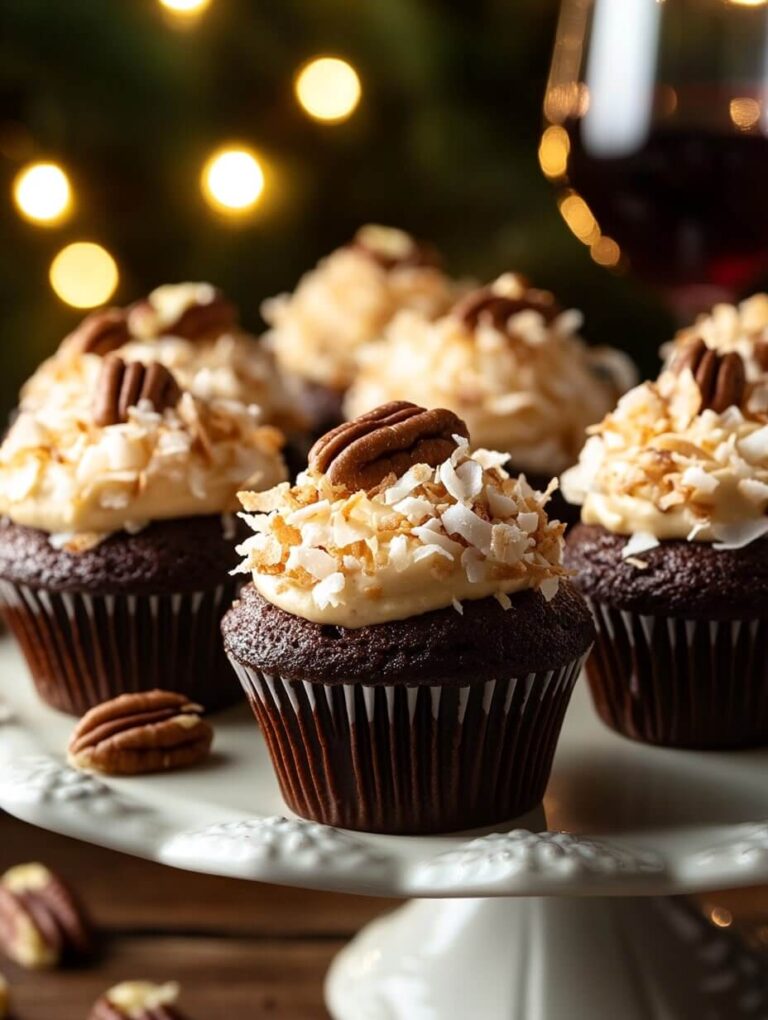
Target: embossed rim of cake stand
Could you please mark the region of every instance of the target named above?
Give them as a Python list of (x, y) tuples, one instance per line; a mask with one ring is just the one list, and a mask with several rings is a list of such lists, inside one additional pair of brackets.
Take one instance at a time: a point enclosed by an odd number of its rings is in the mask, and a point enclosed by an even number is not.
[[(243, 760), (241, 727), (248, 727), (248, 740), (259, 737), (244, 713), (224, 715), (218, 725), (219, 741), (231, 761), (220, 767), (220, 779), (195, 770), (170, 776), (107, 780), (69, 769), (61, 751), (72, 722), (38, 705), (18, 654), (7, 638), (0, 641), (0, 674), (3, 678), (0, 708), (0, 807), (30, 823), (80, 839), (194, 871), (337, 891), (413, 897), (466, 897), (568, 895), (608, 896), (685, 893), (768, 881), (768, 791), (764, 816), (737, 824), (710, 824), (604, 835), (547, 831), (540, 810), (502, 831), (441, 837), (391, 837), (343, 831), (292, 816), (278, 799), (274, 779), (263, 755), (258, 768)], [(616, 739), (595, 720), (581, 690), (576, 718), (569, 714), (563, 739), (566, 747), (575, 742), (574, 727), (581, 745)], [(253, 791), (254, 801), (269, 804), (264, 812), (252, 813), (233, 803), (219, 805), (216, 792), (224, 783)], [(768, 754), (758, 760), (768, 766)]]

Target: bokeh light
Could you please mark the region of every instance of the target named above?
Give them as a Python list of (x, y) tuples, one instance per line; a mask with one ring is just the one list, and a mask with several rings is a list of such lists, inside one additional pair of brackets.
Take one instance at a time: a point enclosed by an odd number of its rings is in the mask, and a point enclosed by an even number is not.
[(222, 212), (233, 215), (241, 215), (252, 210), (261, 199), (265, 185), (264, 171), (258, 158), (253, 152), (247, 149), (234, 147), (217, 150), (206, 163), (202, 173), (201, 184), (204, 196), (212, 207)]
[(559, 202), (559, 209), (562, 216), (568, 226), (577, 238), (585, 244), (592, 245), (600, 238), (600, 230), (596, 220), (585, 200), (575, 192), (568, 192)]
[(113, 295), (119, 280), (119, 272), (115, 261), (108, 251), (100, 245), (92, 242), (75, 242), (64, 247), (55, 257), (50, 266), (49, 277), (52, 288), (59, 298), (67, 304), (77, 308), (92, 308), (103, 304)]
[(308, 62), (299, 71), (295, 80), (295, 92), (300, 105), (311, 117), (324, 122), (337, 123), (348, 119), (358, 106), (362, 92), (360, 79), (356, 71), (347, 61), (333, 57), (319, 57)]
[(608, 268), (612, 268), (618, 266), (621, 260), (621, 251), (620, 247), (616, 241), (606, 235), (603, 235), (591, 245), (590, 250), (591, 257), (597, 264)]
[(768, 1), (768, 0), (729, 0), (732, 4), (737, 6), (752, 7), (757, 7), (764, 6)]
[(13, 184), (13, 197), (18, 210), (24, 218), (37, 224), (52, 226), (62, 222), (70, 211), (72, 203), (72, 189), (65, 171), (55, 163), (39, 162), (24, 167), (17, 175)]
[(749, 130), (757, 124), (760, 118), (761, 110), (761, 105), (756, 99), (748, 97), (739, 97), (732, 99), (729, 105), (730, 117), (734, 125), (741, 130)]
[(538, 153), (541, 169), (548, 178), (553, 179), (564, 176), (566, 172), (570, 150), (570, 139), (565, 129), (558, 125), (550, 125), (544, 132), (541, 139)]
[(174, 14), (186, 17), (194, 17), (202, 13), (210, 4), (212, 0), (158, 0), (161, 6)]
[(710, 919), (715, 926), (722, 928), (730, 927), (733, 921), (733, 916), (730, 910), (726, 908), (717, 906), (711, 909), (710, 914)]

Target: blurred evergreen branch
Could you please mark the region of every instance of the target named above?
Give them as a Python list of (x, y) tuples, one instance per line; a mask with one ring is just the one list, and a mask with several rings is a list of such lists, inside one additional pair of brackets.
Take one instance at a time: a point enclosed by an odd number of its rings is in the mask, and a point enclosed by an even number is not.
[[(118, 259), (122, 278), (116, 300), (130, 300), (163, 280), (212, 278), (241, 302), (245, 321), (256, 328), (261, 297), (291, 286), (300, 273), (367, 219), (398, 224), (439, 243), (453, 270), (486, 278), (506, 268), (521, 269), (586, 312), (589, 338), (626, 346), (652, 370), (656, 348), (671, 326), (652, 298), (635, 284), (598, 269), (563, 224), (536, 160), (541, 104), (556, 16), (556, 0), (372, 0), (354, 5), (342, 0), (215, 0), (196, 26), (181, 30), (169, 24), (155, 0), (5, 0), (0, 8), (0, 220), (4, 242), (0, 251), (0, 406), (11, 407), (19, 383), (80, 316), (56, 301), (46, 276), (52, 255), (68, 240), (87, 238), (102, 242)], [(203, 205), (198, 184), (200, 168), (212, 149), (231, 138), (247, 141), (265, 156), (274, 187), (248, 224), (223, 223)], [(346, 125), (325, 126), (312, 122), (298, 109), (291, 90), (295, 71), (307, 58), (323, 53), (341, 54), (358, 68), (365, 89), (360, 109)], [(23, 161), (48, 157), (59, 159), (71, 173), (77, 201), (76, 215), (62, 229), (39, 229), (19, 220), (10, 201), (10, 182)]]

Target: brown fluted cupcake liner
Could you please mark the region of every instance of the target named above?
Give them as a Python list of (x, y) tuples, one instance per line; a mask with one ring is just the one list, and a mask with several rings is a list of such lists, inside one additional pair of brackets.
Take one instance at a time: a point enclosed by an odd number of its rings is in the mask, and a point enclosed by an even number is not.
[(588, 599), (599, 635), (586, 669), (596, 709), (606, 725), (631, 738), (661, 746), (696, 749), (740, 749), (768, 744), (768, 620), (717, 621), (693, 620), (631, 613)]
[(79, 717), (95, 705), (124, 693), (160, 688), (180, 692), (212, 711), (234, 703), (242, 696), (224, 654), (219, 635), (220, 621), (238, 591), (239, 581), (229, 579), (209, 590), (186, 593), (141, 595), (127, 594), (93, 595), (83, 593), (54, 592), (0, 580), (0, 605), (4, 618), (23, 651), (40, 697), (50, 706)]
[(490, 825), (522, 815), (541, 801), (548, 780), (562, 723), (583, 659), (572, 662), (559, 670), (463, 686), (367, 686), (358, 683), (330, 685), (285, 679), (250, 668), (230, 658), (264, 734), (284, 799), (291, 809), (303, 817), (344, 828), (392, 834), (421, 834), (456, 831)]

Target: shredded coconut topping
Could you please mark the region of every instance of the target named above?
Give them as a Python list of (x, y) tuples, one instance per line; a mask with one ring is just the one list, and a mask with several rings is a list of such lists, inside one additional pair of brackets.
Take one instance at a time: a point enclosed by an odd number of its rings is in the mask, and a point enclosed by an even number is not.
[(18, 523), (48, 531), (54, 543), (75, 551), (91, 546), (109, 533), (120, 530), (135, 531), (153, 519), (227, 512), (237, 508), (236, 491), (250, 479), (258, 487), (268, 487), (286, 476), (280, 452), (284, 437), (276, 428), (260, 425), (260, 411), (236, 401), (220, 399), (204, 400), (186, 392), (176, 407), (157, 414), (145, 401), (129, 410), (128, 422), (99, 428), (93, 421), (92, 398), (101, 362), (97, 355), (81, 354), (78, 370), (68, 386), (48, 389), (48, 400), (34, 407), (24, 406), (0, 447), (0, 511)]
[(428, 319), (440, 314), (452, 304), (460, 288), (437, 268), (430, 266), (396, 265), (387, 269), (356, 248), (342, 247), (321, 260), (315, 268), (303, 276), (292, 294), (283, 294), (264, 302), (261, 313), (271, 328), (266, 337), (281, 367), (301, 378), (342, 390), (347, 387), (355, 376), (357, 351), (364, 344), (378, 339), (383, 329), (398, 311), (405, 308), (416, 309)]
[[(737, 305), (723, 303), (715, 306), (710, 313), (700, 316), (693, 325), (679, 331), (672, 342), (664, 346), (661, 352), (669, 365), (677, 350), (700, 337), (711, 348), (722, 354), (732, 352), (740, 354), (747, 370), (747, 377), (750, 382), (760, 382), (768, 371), (768, 293), (757, 293)], [(768, 388), (762, 387), (761, 392), (764, 405), (755, 409), (764, 411), (768, 410)]]
[[(505, 452), (516, 468), (549, 476), (575, 463), (588, 426), (600, 420), (615, 403), (617, 397), (637, 380), (631, 361), (618, 350), (588, 348), (578, 335), (583, 317), (576, 311), (564, 311), (549, 323), (540, 311), (527, 309), (511, 316), (503, 330), (496, 327), (490, 319), (480, 320), (474, 328), (451, 313), (437, 319), (418, 310), (402, 310), (386, 329), (383, 342), (367, 345), (359, 353), (360, 370), (346, 397), (345, 414), (351, 419), (393, 399), (408, 399), (425, 407), (448, 407), (466, 421), (475, 445)], [(515, 273), (503, 276), (506, 296), (525, 299), (527, 285)]]
[[(324, 475), (302, 473), (293, 488), (284, 483), (267, 492), (240, 492), (244, 518), (255, 533), (237, 549), (244, 559), (238, 571), (252, 574), (255, 587), (270, 601), (292, 613), (316, 621), (354, 627), (404, 617), (490, 595), (504, 596), (524, 588), (538, 588), (547, 600), (552, 599), (565, 572), (561, 562), (563, 525), (548, 519), (544, 508), (555, 482), (546, 493), (535, 492), (523, 477), (513, 478), (499, 466), (483, 467), (486, 450), (472, 454), (464, 439), (450, 458), (436, 468), (417, 464), (400, 477), (390, 476), (371, 492), (352, 492), (330, 483)], [(507, 598), (498, 598), (506, 609), (512, 604)]]
[(629, 546), (629, 554), (650, 548), (638, 536), (715, 542), (717, 548), (738, 548), (768, 533), (768, 414), (751, 410), (751, 395), (765, 386), (765, 379), (750, 384), (744, 410), (731, 405), (721, 414), (701, 409), (702, 397), (689, 368), (679, 374), (667, 368), (656, 382), (647, 382), (628, 392), (601, 424), (593, 427), (577, 466), (563, 474), (563, 492), (570, 502), (583, 505), (582, 520), (599, 524), (616, 533), (635, 535), (638, 540)]
[[(193, 340), (175, 336), (165, 328), (168, 323), (173, 323), (190, 303), (209, 301), (215, 292), (210, 284), (178, 284), (159, 287), (149, 296), (157, 310), (157, 320), (152, 324), (160, 331), (144, 336), (136, 335), (118, 351), (125, 361), (159, 361), (172, 372), (181, 387), (204, 400), (220, 399), (236, 401), (259, 408), (262, 421), (290, 432), (305, 425), (294, 408), (295, 402), (283, 383), (272, 355), (261, 342), (238, 327), (231, 327), (216, 336)], [(65, 341), (56, 353), (42, 364), (22, 388), (20, 404), (23, 409), (32, 410), (57, 399), (66, 404), (85, 387), (101, 362), (99, 354), (81, 354)]]

